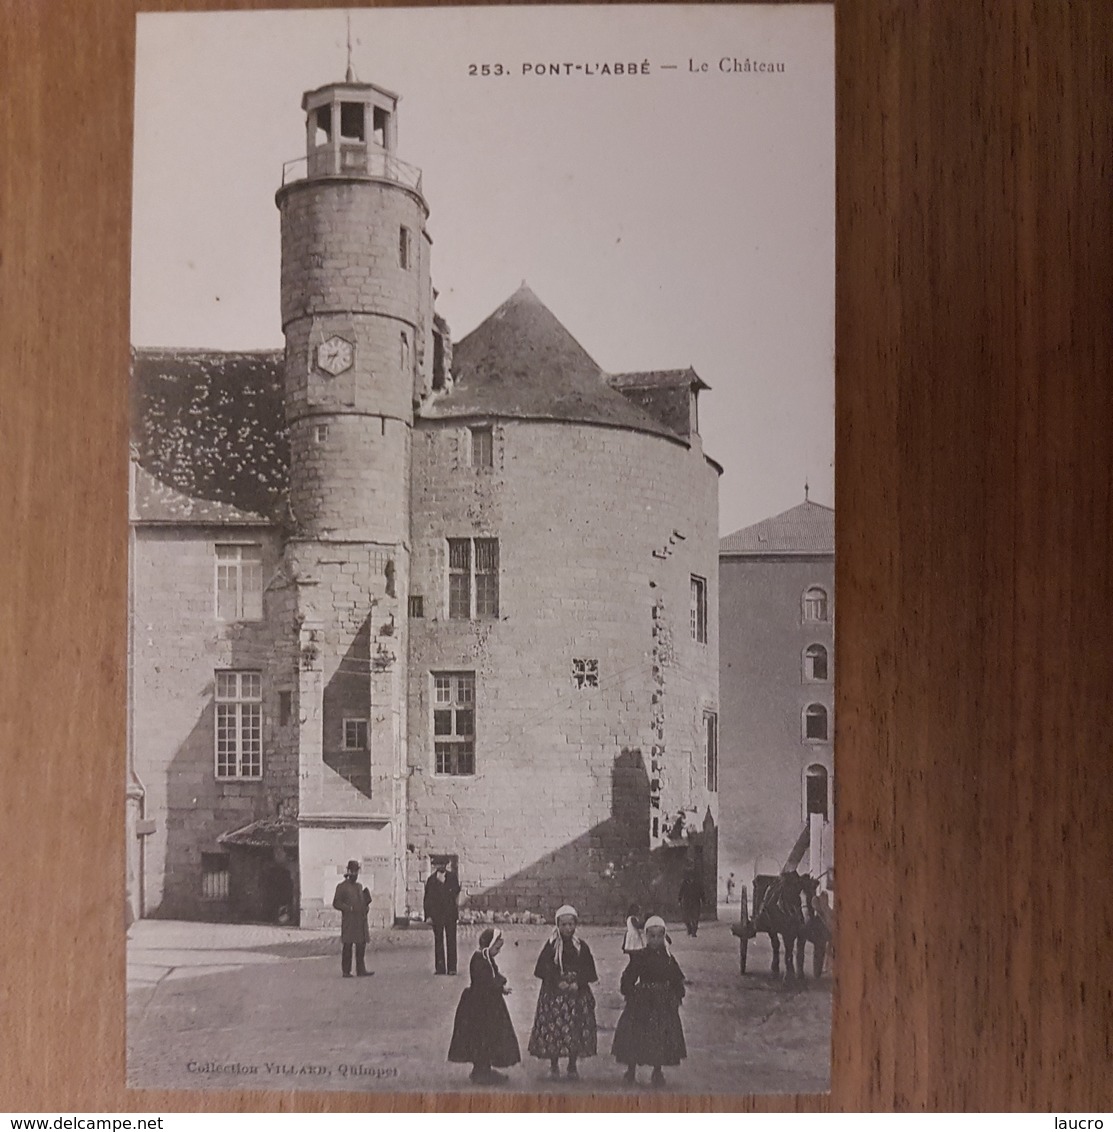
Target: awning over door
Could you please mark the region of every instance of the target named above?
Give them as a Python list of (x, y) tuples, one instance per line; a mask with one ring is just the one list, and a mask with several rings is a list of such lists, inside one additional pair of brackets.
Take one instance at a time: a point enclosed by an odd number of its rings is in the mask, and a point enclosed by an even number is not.
[(273, 848), (280, 847), (288, 849), (296, 849), (298, 845), (298, 827), (295, 821), (283, 818), (260, 819), (239, 829), (222, 834), (217, 839), (220, 845), (230, 847)]

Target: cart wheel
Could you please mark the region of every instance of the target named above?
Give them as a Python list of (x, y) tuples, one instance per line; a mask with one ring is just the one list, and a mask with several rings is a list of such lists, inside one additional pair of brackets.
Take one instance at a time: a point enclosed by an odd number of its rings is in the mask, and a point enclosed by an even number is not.
[(740, 946), (740, 973), (745, 975), (747, 970), (747, 956), (749, 939), (745, 935), (740, 938), (739, 948)]

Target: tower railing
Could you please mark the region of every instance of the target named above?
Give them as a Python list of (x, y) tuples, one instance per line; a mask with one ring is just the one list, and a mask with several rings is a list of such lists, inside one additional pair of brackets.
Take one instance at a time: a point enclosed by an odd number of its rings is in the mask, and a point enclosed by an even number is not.
[(385, 152), (360, 145), (322, 146), (305, 156), (286, 161), (282, 168), (282, 185), (319, 177), (335, 176), (362, 177), (392, 181), (422, 193), (422, 174), (420, 169)]

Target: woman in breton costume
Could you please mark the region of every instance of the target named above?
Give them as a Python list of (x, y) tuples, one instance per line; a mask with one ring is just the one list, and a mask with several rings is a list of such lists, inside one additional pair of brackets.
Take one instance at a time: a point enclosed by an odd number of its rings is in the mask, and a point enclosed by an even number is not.
[(576, 935), (578, 913), (569, 905), (564, 905), (556, 913), (554, 934), (541, 950), (533, 975), (541, 981), (534, 1023), (528, 1047), (529, 1055), (550, 1061), (550, 1076), (560, 1077), (559, 1058), (567, 1058), (567, 1077), (578, 1078), (578, 1058), (592, 1056), (597, 1052), (595, 1000), (589, 984), (598, 980), (594, 959), (587, 944)]
[(493, 1066), (507, 1067), (520, 1062), (519, 1046), (504, 998), (511, 993), (505, 977), (500, 973), (495, 958), (504, 943), (500, 929), (487, 927), (479, 936), (479, 947), (470, 960), (470, 985), (464, 989), (457, 1009), (448, 1058), (450, 1062), (472, 1063), (471, 1081), (478, 1084), (497, 1084), (507, 1081), (507, 1075), (496, 1071)]
[(677, 1066), (686, 1056), (686, 1047), (679, 1009), (685, 993), (684, 975), (668, 948), (665, 920), (653, 915), (645, 923), (646, 949), (631, 952), (628, 965), (621, 978), (620, 990), (625, 1000), (625, 1006), (617, 1024), (612, 1045), (612, 1053), (616, 1060), (626, 1065), (625, 1081), (634, 1083), (637, 1065), (653, 1066), (652, 1083), (657, 1087), (665, 1084), (662, 1066)]

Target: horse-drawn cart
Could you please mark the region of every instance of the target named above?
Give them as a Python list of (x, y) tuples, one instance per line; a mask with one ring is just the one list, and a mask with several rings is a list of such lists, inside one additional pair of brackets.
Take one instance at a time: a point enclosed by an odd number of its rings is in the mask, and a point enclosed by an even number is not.
[(752, 903), (746, 886), (741, 887), (738, 921), (731, 927), (732, 934), (739, 940), (739, 965), (741, 974), (746, 975), (749, 941), (761, 933), (768, 933), (773, 952), (772, 973), (779, 974), (781, 941), (784, 945), (786, 982), (803, 977), (804, 947), (809, 941), (813, 946), (813, 975), (818, 978), (822, 974), (826, 953), (832, 941), (832, 915), (826, 897), (816, 907), (817, 882), (810, 876), (791, 870), (776, 876), (758, 876), (754, 878)]

